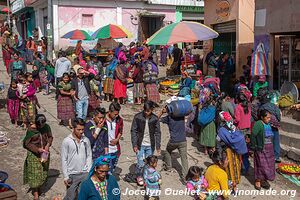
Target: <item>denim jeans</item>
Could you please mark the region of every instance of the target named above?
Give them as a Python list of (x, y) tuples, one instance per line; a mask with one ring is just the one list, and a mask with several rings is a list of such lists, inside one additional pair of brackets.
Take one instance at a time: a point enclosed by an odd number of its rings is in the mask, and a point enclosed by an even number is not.
[(249, 170), (250, 165), (249, 158), (249, 154), (247, 153), (245, 154), (243, 154), (242, 157), (242, 169), (243, 173), (247, 173)]
[(117, 165), (119, 157), (118, 156), (119, 152), (114, 152), (116, 153), (109, 153), (109, 154), (111, 157), (110, 164), (109, 162), (110, 173), (112, 174), (114, 171)]
[(188, 171), (188, 166), (187, 149), (187, 142), (172, 143), (168, 142), (166, 149), (166, 153), (164, 159), (165, 159), (165, 163), (168, 169), (169, 168), (170, 168), (172, 164), (172, 160), (171, 155), (173, 151), (177, 149), (179, 153), (181, 159), (182, 171), (181, 178), (182, 176), (182, 178), (186, 176)]
[(274, 135), (273, 138), (273, 142), (274, 152), (275, 158), (276, 160), (280, 159), (280, 143), (279, 130), (277, 128), (273, 128), (272, 126), (272, 131)]
[(146, 158), (151, 155), (153, 155), (153, 152), (151, 146), (141, 146), (141, 147), (137, 154), (137, 159), (136, 172), (137, 176), (143, 176), (144, 160)]
[(88, 98), (83, 98), (85, 99), (78, 100), (76, 103), (76, 112), (77, 118), (79, 118), (85, 120), (87, 116), (88, 106)]

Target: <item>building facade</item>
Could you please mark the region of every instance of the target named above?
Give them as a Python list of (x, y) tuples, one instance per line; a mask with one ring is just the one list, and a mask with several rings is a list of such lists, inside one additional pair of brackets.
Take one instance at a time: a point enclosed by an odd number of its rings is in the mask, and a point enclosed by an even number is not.
[(255, 40), (254, 49), (258, 43), (263, 42), (263, 43), (268, 54), (268, 60), (271, 70), (271, 77), (270, 79), (274, 88), (279, 89), (286, 80), (295, 83), (300, 89), (300, 11), (300, 2), (297, 0), (283, 1), (285, 0), (263, 0), (265, 1), (256, 0), (255, 5)]
[(219, 37), (211, 41), (205, 42), (204, 47), (204, 52), (206, 55), (209, 51), (214, 50), (218, 55), (222, 52), (231, 54), (235, 56), (236, 66), (236, 76), (239, 77), (242, 73), (242, 66), (247, 63), (247, 57), (250, 55), (253, 48), (254, 38), (254, 18), (255, 0), (205, 0), (204, 13), (204, 23), (211, 27), (219, 33)]

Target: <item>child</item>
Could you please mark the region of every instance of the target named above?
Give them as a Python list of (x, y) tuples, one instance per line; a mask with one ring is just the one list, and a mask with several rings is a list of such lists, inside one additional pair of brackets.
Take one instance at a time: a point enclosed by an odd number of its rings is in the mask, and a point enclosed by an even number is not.
[(203, 173), (203, 169), (196, 166), (192, 166), (191, 168), (190, 166), (188, 173), (186, 177), (187, 185), (186, 183), (186, 188), (187, 188), (189, 192), (194, 192), (195, 194), (195, 199), (198, 200), (202, 199), (201, 200), (206, 198), (206, 195), (204, 194), (208, 186), (208, 184), (206, 180), (202, 174)]
[[(17, 90), (16, 92), (18, 93), (16, 93), (19, 98), (21, 98), (25, 95), (26, 95), (28, 91), (28, 87), (26, 85), (26, 80), (24, 76), (19, 76), (17, 86)], [(20, 102), (20, 106), (23, 108), (25, 108), (25, 102), (29, 99), (25, 98)]]
[(7, 110), (9, 114), (11, 119), (11, 123), (16, 125), (15, 126), (17, 127), (17, 123), (19, 111), (19, 106), (20, 102), (18, 97), (17, 94), (17, 82), (14, 80), (13, 79), (8, 90), (7, 106)]
[(146, 191), (146, 199), (151, 200), (158, 200), (159, 198), (160, 193), (161, 177), (159, 173), (157, 172), (155, 168), (157, 167), (158, 157), (154, 155), (151, 155), (145, 159), (145, 163), (146, 163), (143, 176), (144, 176)]
[[(39, 67), (37, 65), (33, 65), (33, 66), (32, 70), (33, 69), (32, 73), (33, 83), (35, 88), (38, 94), (41, 90), (41, 84), (39, 74)], [(34, 62), (38, 62), (40, 61), (36, 61)]]
[(42, 94), (44, 95), (48, 95), (49, 93), (49, 88), (48, 73), (46, 68), (47, 64), (45, 60), (41, 60), (41, 64), (42, 64), (39, 71), (39, 78), (42, 88), (45, 89), (45, 93)]

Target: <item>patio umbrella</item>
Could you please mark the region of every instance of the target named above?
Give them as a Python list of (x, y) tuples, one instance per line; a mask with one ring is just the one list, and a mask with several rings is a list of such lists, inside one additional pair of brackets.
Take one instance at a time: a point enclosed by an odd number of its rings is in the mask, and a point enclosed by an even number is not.
[(183, 21), (181, 22), (174, 23), (162, 28), (159, 30), (147, 40), (148, 45), (162, 45), (173, 44), (183, 42), (196, 42), (199, 40), (207, 40), (216, 38), (220, 35), (217, 32), (205, 25), (195, 22)]
[(3, 13), (7, 14), (8, 12), (11, 13), (11, 10), (8, 8), (6, 7), (2, 9), (1, 12), (2, 13)]
[(127, 30), (123, 27), (119, 25), (109, 24), (105, 26), (98, 29), (97, 31), (92, 34), (92, 38), (95, 39), (107, 39), (111, 38), (113, 39), (128, 38), (132, 37), (132, 34)]
[(71, 31), (62, 36), (62, 38), (64, 38), (74, 40), (89, 40), (93, 39), (91, 37), (86, 31), (77, 29), (72, 31)]

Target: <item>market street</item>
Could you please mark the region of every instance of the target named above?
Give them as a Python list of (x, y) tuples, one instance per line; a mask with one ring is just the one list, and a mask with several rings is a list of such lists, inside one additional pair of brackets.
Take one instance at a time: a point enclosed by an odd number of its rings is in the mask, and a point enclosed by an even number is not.
[[(6, 109), (2, 107), (5, 102), (4, 98), (7, 93), (1, 95), (0, 123), (0, 130), (6, 133), (10, 141), (8, 146), (0, 149), (1, 170), (6, 171), (9, 175), (7, 183), (14, 187), (18, 194), (18, 199), (31, 199), (32, 195), (28, 191), (29, 187), (22, 185), (23, 175), (23, 164), (26, 156), (26, 152), (22, 145), (21, 141), (26, 132), (20, 128), (15, 128), (10, 122)], [(51, 158), (49, 176), (48, 180), (43, 188), (44, 194), (40, 199), (50, 200), (58, 196), (64, 197), (65, 193), (65, 188), (61, 171), (61, 165), (60, 150), (62, 141), (67, 135), (71, 133), (70, 129), (58, 125), (56, 106), (56, 102), (54, 98), (54, 91), (52, 87), (52, 92), (50, 96), (45, 96), (40, 93), (37, 95), (41, 106), (39, 113), (45, 114), (48, 122), (52, 129), (54, 140), (53, 144), (50, 150)], [(139, 112), (143, 107), (128, 104), (122, 107), (121, 115), (124, 119), (124, 139), (120, 141), (122, 151), (118, 167), (116, 171), (122, 193), (129, 193), (126, 195), (122, 195), (120, 199), (145, 199), (141, 193), (142, 187), (137, 187), (136, 183), (129, 183), (122, 180), (129, 172), (134, 173), (134, 165), (136, 161), (136, 157), (131, 145), (130, 130), (132, 120), (135, 113)], [(184, 191), (185, 187), (180, 183), (178, 173), (171, 173), (161, 172), (163, 179), (161, 199), (166, 200), (192, 199), (192, 197), (184, 196), (180, 196), (177, 190)], [(205, 168), (213, 162), (199, 148), (198, 142), (191, 135), (187, 138), (188, 148), (188, 156), (189, 166), (196, 165)], [(276, 180), (271, 183), (271, 187), (279, 192), (282, 190), (299, 190), (299, 187), (287, 181), (281, 176), (276, 173)], [(239, 190), (255, 190), (253, 186), (253, 164), (247, 177), (242, 176), (241, 182), (238, 186)], [(247, 196), (229, 197), (232, 199), (261, 199), (266, 200), (270, 198), (274, 199), (285, 199), (294, 200), (299, 199), (300, 193), (298, 192), (297, 196), (293, 197), (277, 195), (271, 197), (266, 195), (264, 196)], [(161, 125), (162, 135), (162, 150), (164, 150), (169, 137), (168, 129), (166, 125)], [(1, 67), (0, 80), (5, 82), (7, 89), (9, 82), (9, 78), (1, 61)], [(165, 68), (160, 68), (160, 76), (164, 76), (165, 72)], [(162, 164), (161, 158), (158, 164), (158, 170), (160, 171)], [(178, 160), (173, 159), (173, 165), (178, 166)], [(100, 105), (107, 108), (109, 104), (104, 102)], [(173, 158), (179, 158), (176, 152)]]

